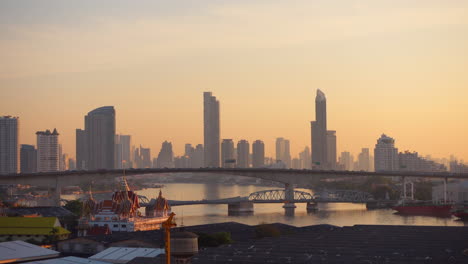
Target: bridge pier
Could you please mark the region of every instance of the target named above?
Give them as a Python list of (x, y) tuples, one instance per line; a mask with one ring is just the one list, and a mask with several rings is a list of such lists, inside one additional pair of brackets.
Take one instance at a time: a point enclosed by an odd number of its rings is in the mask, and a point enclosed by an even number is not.
[(306, 210), (309, 212), (316, 211), (318, 210), (318, 204), (315, 202), (307, 202), (306, 206)]
[(229, 203), (228, 206), (228, 215), (236, 215), (247, 214), (251, 214), (255, 211), (254, 210), (253, 202), (249, 201), (240, 201), (242, 202)]

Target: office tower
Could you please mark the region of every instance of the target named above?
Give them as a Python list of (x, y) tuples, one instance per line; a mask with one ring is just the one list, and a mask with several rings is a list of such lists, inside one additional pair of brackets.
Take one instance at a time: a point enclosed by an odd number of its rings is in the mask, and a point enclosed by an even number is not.
[(327, 122), (326, 103), (326, 99), (325, 95), (322, 91), (318, 89), (317, 94), (315, 100), (315, 113), (316, 117), (315, 121), (311, 121), (311, 134), (312, 156), (312, 167), (320, 169), (327, 169), (329, 166), (328, 162), (327, 145)]
[(398, 149), (394, 145), (395, 141), (393, 138), (389, 137), (382, 133), (382, 136), (377, 140), (377, 144), (375, 145), (374, 154), (374, 166), (376, 172), (387, 171), (396, 171), (399, 169), (398, 162)]
[(291, 167), (290, 142), (287, 140), (283, 138), (277, 138), (276, 143), (276, 158), (277, 162), (283, 162), (287, 169)]
[(115, 167), (114, 160), (115, 162), (115, 131), (116, 127), (115, 120), (115, 111), (113, 106), (104, 106), (91, 111), (85, 118), (85, 126), (87, 146), (87, 169), (91, 170), (102, 169), (114, 169)]
[(234, 157), (234, 144), (232, 139), (223, 139), (222, 143), (221, 144), (221, 159), (222, 167), (225, 168), (234, 168), (236, 164), (236, 160)]
[(76, 169), (79, 170), (87, 170), (88, 168), (87, 163), (88, 157), (87, 159), (88, 152), (87, 148), (88, 148), (85, 130), (80, 129), (76, 129)]
[(19, 123), (19, 117), (4, 116), (0, 116), (0, 175), (3, 174), (17, 173), (19, 168), (18, 164), (19, 160), (18, 139)]
[(184, 151), (185, 149), (184, 156), (191, 157), (192, 157), (193, 153), (195, 150), (192, 146), (191, 144), (185, 144)]
[(342, 152), (340, 157), (339, 159), (339, 163), (344, 170), (352, 171), (354, 166), (354, 159), (350, 152), (344, 151), (346, 152)]
[(220, 167), (220, 114), (219, 101), (213, 96), (211, 92), (204, 92), (204, 161), (205, 167)]
[(302, 166), (301, 161), (299, 158), (293, 158), (291, 164), (291, 168), (294, 169), (301, 169)]
[(250, 152), (250, 146), (247, 140), (240, 140), (237, 145), (237, 167), (240, 168), (248, 168), (250, 164), (249, 160)]
[(150, 148), (143, 148), (140, 144), (140, 152), (139, 150), (141, 161), (141, 167), (144, 168), (151, 168), (152, 166), (151, 153)]
[(195, 148), (191, 161), (191, 167), (194, 168), (199, 168), (204, 167), (204, 148), (202, 144), (198, 144)]
[(69, 160), (68, 155), (67, 153), (63, 153), (58, 157), (60, 157), (59, 164), (59, 169), (60, 171), (64, 171), (69, 170)]
[(265, 166), (265, 149), (264, 142), (260, 140), (256, 140), (252, 145), (252, 167), (256, 168), (260, 168)]
[(300, 152), (299, 155), (299, 159), (301, 164), (300, 168), (303, 169), (311, 169), (312, 167), (311, 162), (311, 158), (310, 151), (309, 147), (306, 146), (304, 150), (305, 151)]
[(71, 158), (69, 158), (68, 161), (69, 166), (69, 170), (76, 170), (76, 163), (75, 159)]
[(370, 171), (370, 153), (368, 148), (362, 148), (362, 150), (360, 154), (358, 156), (358, 168), (355, 168), (355, 170)]
[(399, 161), (399, 171), (426, 172), (447, 172), (447, 167), (443, 164), (437, 163), (434, 161), (429, 159), (429, 157), (425, 158), (419, 156), (417, 152), (412, 152), (407, 151), (398, 153)]
[(36, 146), (22, 144), (20, 148), (20, 172), (23, 173), (32, 173), (37, 171), (37, 151), (35, 147)]
[(336, 139), (336, 131), (328, 130), (327, 133), (327, 155), (328, 169), (335, 169), (336, 167), (337, 156)]
[(119, 143), (121, 148), (122, 164), (123, 162), (122, 166), (126, 168), (130, 168), (132, 167), (132, 163), (131, 152), (132, 154), (131, 147), (131, 135), (119, 135)]
[(120, 141), (120, 135), (115, 135), (115, 146), (114, 150), (115, 162), (114, 160), (115, 168), (118, 169), (122, 169), (124, 163), (122, 155), (122, 145)]
[(50, 130), (36, 132), (37, 138), (37, 172), (46, 172), (59, 171), (59, 163), (60, 159), (59, 152), (59, 147), (58, 138), (59, 134), (55, 128), (52, 133)]
[(163, 141), (161, 149), (158, 155), (157, 162), (157, 168), (174, 168), (174, 163), (172, 145), (169, 141)]

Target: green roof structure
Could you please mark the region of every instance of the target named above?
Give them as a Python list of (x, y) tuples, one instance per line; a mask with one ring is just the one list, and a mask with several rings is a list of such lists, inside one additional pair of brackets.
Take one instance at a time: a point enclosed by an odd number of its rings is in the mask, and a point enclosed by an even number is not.
[(61, 227), (60, 223), (56, 217), (0, 217), (0, 235), (52, 235), (55, 227), (56, 231), (54, 235), (61, 235), (70, 234), (70, 232), (62, 227)]

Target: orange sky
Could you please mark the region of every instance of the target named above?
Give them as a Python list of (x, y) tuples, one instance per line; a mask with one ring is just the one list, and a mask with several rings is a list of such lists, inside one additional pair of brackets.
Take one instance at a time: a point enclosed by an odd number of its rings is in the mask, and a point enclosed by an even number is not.
[(172, 141), (177, 155), (183, 154), (184, 143), (203, 144), (202, 115), (202, 91), (212, 91), (221, 103), (221, 138), (265, 140), (267, 154), (273, 155), (275, 137), (284, 137), (291, 140), (293, 157), (310, 143), (310, 121), (314, 119), (314, 92), (318, 87), (325, 92), (328, 102), (328, 128), (337, 130), (338, 152), (349, 151), (357, 154), (362, 147), (372, 147), (382, 132), (394, 137), (399, 150), (412, 150), (438, 157), (447, 157), (451, 154), (468, 161), (468, 33), (468, 1), (372, 1), (209, 1), (201, 0), (196, 7), (172, 3), (144, 1), (136, 6), (124, 1), (110, 11), (104, 6), (87, 1), (68, 7), (57, 1), (44, 1), (44, 11), (31, 1), (29, 6), (13, 1), (0, 2), (0, 115), (19, 115), (21, 143), (35, 144), (35, 131), (57, 127), (66, 152), (74, 156), (75, 128), (83, 128), (84, 114), (97, 107), (112, 104), (117, 110), (117, 132), (133, 135), (133, 143), (151, 147), (154, 157), (164, 140)]

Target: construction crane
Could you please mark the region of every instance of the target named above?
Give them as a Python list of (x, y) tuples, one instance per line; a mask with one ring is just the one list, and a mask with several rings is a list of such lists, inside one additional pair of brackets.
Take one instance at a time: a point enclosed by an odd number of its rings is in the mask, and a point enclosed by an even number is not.
[(165, 250), (166, 260), (166, 264), (170, 264), (171, 263), (170, 256), (171, 245), (170, 242), (170, 229), (173, 227), (177, 226), (173, 220), (175, 213), (171, 212), (168, 219), (162, 223), (162, 227), (164, 228), (165, 238)]

